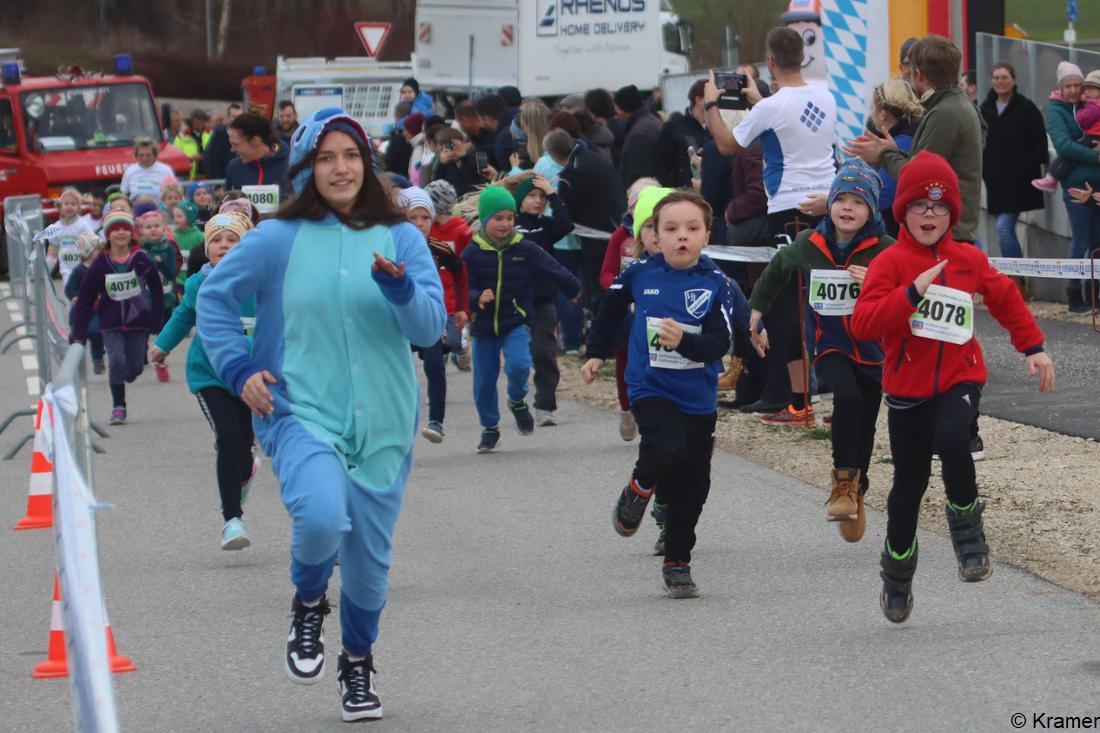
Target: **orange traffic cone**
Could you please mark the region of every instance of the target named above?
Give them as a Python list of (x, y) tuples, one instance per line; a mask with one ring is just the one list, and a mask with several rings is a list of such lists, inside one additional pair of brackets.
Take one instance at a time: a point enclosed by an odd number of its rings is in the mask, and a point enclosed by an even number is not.
[(39, 399), (35, 421), (35, 428), (26, 515), (14, 526), (15, 530), (49, 528), (53, 526), (52, 505), (52, 493), (53, 467), (43, 452), (45, 440), (42, 435), (43, 402)]
[[(56, 573), (51, 613), (51, 623), (47, 659), (34, 667), (32, 677), (37, 679), (63, 677), (68, 676), (66, 644), (62, 620), (59, 579)], [(110, 671), (116, 673), (135, 671), (136, 667), (130, 658), (119, 655), (110, 625), (104, 609), (107, 651)]]

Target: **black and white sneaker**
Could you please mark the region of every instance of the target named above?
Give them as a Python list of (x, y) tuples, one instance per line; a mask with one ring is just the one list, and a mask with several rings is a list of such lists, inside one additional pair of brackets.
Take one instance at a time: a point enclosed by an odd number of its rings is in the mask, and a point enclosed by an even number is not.
[(375, 671), (372, 662), (372, 655), (356, 661), (351, 661), (345, 651), (338, 657), (338, 686), (341, 697), (343, 720), (347, 722), (371, 719), (379, 719), (383, 717), (383, 710), (375, 689), (374, 680)]
[(286, 644), (285, 657), (286, 670), (291, 680), (300, 684), (314, 684), (323, 677), (324, 659), (323, 625), (325, 616), (330, 613), (330, 605), (324, 595), (315, 606), (305, 606), (295, 593), (292, 605), (292, 624)]

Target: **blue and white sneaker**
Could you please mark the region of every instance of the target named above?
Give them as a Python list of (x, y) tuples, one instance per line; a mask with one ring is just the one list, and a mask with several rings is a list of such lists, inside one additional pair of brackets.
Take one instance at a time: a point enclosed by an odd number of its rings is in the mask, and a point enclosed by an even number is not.
[(234, 517), (227, 521), (223, 528), (221, 539), (221, 548), (224, 550), (240, 550), (250, 546), (250, 539), (240, 518)]

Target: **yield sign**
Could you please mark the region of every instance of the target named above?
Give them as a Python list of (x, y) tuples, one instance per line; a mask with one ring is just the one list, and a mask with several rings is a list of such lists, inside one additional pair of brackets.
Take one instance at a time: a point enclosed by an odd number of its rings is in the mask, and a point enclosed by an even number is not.
[(377, 58), (390, 32), (391, 24), (384, 22), (355, 22), (355, 30), (367, 53), (370, 58)]

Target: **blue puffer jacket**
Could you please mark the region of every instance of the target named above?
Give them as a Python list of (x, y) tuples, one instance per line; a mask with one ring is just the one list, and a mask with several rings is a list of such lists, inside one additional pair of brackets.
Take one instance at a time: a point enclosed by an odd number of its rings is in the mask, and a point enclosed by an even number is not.
[[(541, 277), (547, 277), (571, 298), (580, 294), (580, 284), (576, 278), (538, 245), (526, 239), (518, 232), (514, 232), (509, 240), (498, 249), (483, 232), (478, 232), (460, 255), (467, 269), (471, 318), (471, 336), (501, 336), (524, 324), (532, 310), (536, 285)], [(478, 298), (486, 288), (493, 291), (495, 299), (484, 308), (478, 308)]]

